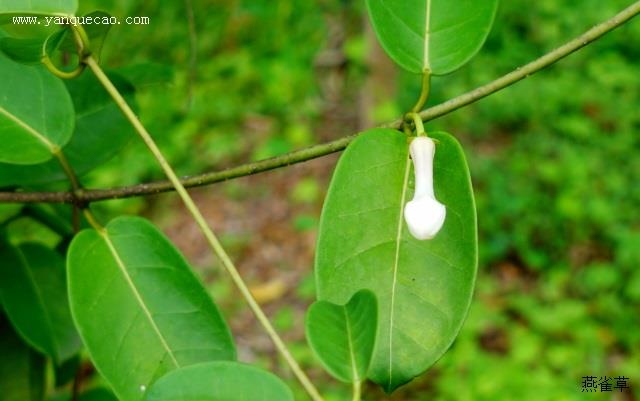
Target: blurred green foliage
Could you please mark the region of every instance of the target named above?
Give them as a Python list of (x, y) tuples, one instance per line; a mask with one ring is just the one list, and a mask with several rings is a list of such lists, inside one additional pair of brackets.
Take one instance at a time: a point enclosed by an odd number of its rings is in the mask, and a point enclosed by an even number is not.
[[(427, 129), (443, 129), (459, 137), (465, 146), (474, 181), (478, 211), (481, 254), (477, 293), (469, 318), (453, 348), (425, 376), (388, 398), (371, 386), (364, 399), (472, 401), (611, 399), (609, 394), (581, 393), (582, 376), (628, 376), (635, 398), (640, 397), (640, 160), (640, 20), (635, 20), (544, 71), (478, 103), (427, 124)], [(338, 19), (345, 23), (346, 86), (354, 93), (366, 82), (369, 47), (363, 31), (363, 1), (320, 0), (193, 0), (197, 33), (197, 73), (191, 72), (186, 2), (107, 0), (86, 0), (81, 3), (83, 13), (101, 9), (118, 16), (150, 15), (151, 26), (118, 26), (111, 30), (103, 51), (102, 63), (137, 80), (141, 118), (182, 175), (270, 156), (326, 140), (313, 133), (323, 120), (322, 96), (314, 60), (330, 39), (327, 21)], [(480, 54), (460, 71), (434, 80), (430, 104), (439, 103), (485, 83), (543, 54), (628, 5), (629, 1), (510, 0), (501, 2), (494, 29)], [(163, 177), (152, 159), (137, 140), (109, 164), (84, 178), (89, 186), (125, 185)], [(412, 106), (419, 91), (419, 77), (397, 71), (397, 97), (373, 104), (377, 120), (393, 119)], [(331, 401), (345, 399), (348, 390), (323, 375), (308, 348), (301, 341), (291, 347)], [(293, 189), (290, 201), (303, 206), (316, 203), (326, 189), (313, 179), (304, 179)], [(140, 199), (97, 204), (103, 213), (140, 212), (146, 204)], [(300, 232), (316, 230), (318, 217), (306, 209), (290, 222)], [(276, 315), (277, 326), (285, 332), (301, 324), (288, 306)], [(18, 219), (14, 236), (34, 237), (33, 224)], [(299, 299), (308, 303), (312, 297), (310, 276), (299, 288)], [(229, 197), (251, 197), (251, 191), (229, 187)], [(214, 284), (217, 294), (234, 294), (225, 281)], [(263, 355), (258, 363), (272, 366)]]

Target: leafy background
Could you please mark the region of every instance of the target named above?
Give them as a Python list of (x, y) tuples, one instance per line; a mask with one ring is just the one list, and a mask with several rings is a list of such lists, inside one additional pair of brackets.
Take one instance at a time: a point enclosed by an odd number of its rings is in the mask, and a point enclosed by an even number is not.
[[(640, 395), (640, 160), (635, 155), (640, 148), (640, 73), (640, 21), (633, 21), (598, 42), (545, 71), (479, 103), (427, 124), (427, 129), (450, 131), (465, 145), (477, 196), (481, 254), (478, 284), (469, 318), (454, 346), (428, 374), (388, 398), (372, 387), (366, 389), (365, 399), (416, 400), (563, 400), (612, 399), (611, 393), (580, 393), (581, 376), (628, 376), (633, 391), (614, 395), (615, 400), (636, 400)], [(398, 71), (377, 47), (364, 15), (364, 2), (285, 0), (193, 0), (197, 33), (197, 74), (190, 73), (189, 35), (184, 2), (144, 2), (84, 0), (81, 12), (103, 9), (117, 16), (150, 15), (151, 26), (114, 26), (103, 52), (102, 62), (139, 83), (137, 97), (142, 118), (180, 173), (189, 174), (261, 158), (341, 136), (396, 117), (412, 105), (419, 91), (419, 78)], [(323, 199), (337, 155), (292, 167), (194, 191), (195, 197), (279, 329), (329, 400), (347, 399), (349, 390), (324, 374), (303, 340), (303, 314), (313, 298), (312, 266), (316, 231)], [(438, 103), (494, 78), (560, 44), (628, 4), (622, 0), (572, 2), (568, 0), (508, 0), (501, 2), (494, 28), (480, 54), (460, 72), (435, 80), (430, 104)], [(159, 224), (198, 268), (237, 336), (240, 358), (275, 370), (291, 384), (301, 400), (304, 396), (273, 350), (269, 341), (240, 301), (174, 194), (143, 199), (112, 201), (94, 206), (104, 221), (121, 213), (139, 213)], [(133, 140), (123, 153), (82, 180), (89, 187), (120, 185), (162, 178), (162, 173), (137, 140)], [(29, 219), (18, 219), (9, 225), (14, 241), (34, 240), (55, 246), (61, 238)], [(2, 206), (3, 215), (10, 215), (15, 207)], [(64, 399), (64, 388), (53, 397)]]

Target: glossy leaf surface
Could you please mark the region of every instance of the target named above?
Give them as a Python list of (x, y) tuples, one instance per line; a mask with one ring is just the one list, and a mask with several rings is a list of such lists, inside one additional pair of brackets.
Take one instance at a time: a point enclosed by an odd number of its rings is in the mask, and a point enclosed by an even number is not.
[(173, 371), (160, 379), (148, 391), (145, 401), (264, 401), (294, 401), (293, 395), (287, 386), (277, 377), (270, 373), (249, 365), (233, 362), (211, 362), (192, 366)]
[(309, 344), (327, 369), (334, 377), (345, 382), (359, 382), (365, 379), (370, 365), (375, 343), (377, 328), (377, 303), (375, 295), (371, 292), (366, 290), (361, 290), (355, 294), (346, 305), (337, 305), (327, 301), (318, 301), (311, 306), (306, 316), (306, 333)]
[(0, 312), (0, 396), (2, 401), (42, 401), (44, 397), (45, 383), (45, 358), (31, 350), (17, 335), (5, 317)]
[[(66, 82), (67, 88), (72, 97), (76, 113), (75, 131), (69, 143), (63, 148), (63, 152), (76, 173), (81, 175), (106, 162), (112, 158), (128, 144), (134, 133), (131, 126), (106, 92), (91, 73), (86, 72), (78, 78)], [(0, 163), (0, 186), (6, 186), (15, 185), (22, 186), (45, 183), (53, 181), (66, 180), (67, 178), (57, 160), (51, 160), (44, 163), (27, 166), (21, 166), (4, 163)], [(115, 74), (109, 74), (110, 78), (129, 103), (135, 105), (134, 88), (128, 81)]]
[(0, 74), (2, 81), (0, 88), (0, 155), (0, 162), (16, 164), (37, 164), (51, 159), (53, 150), (57, 147), (62, 147), (70, 140), (73, 131), (75, 119), (72, 101), (63, 83), (41, 66), (28, 66), (17, 63), (0, 54)]
[(497, 8), (498, 0), (366, 0), (372, 24), (383, 47), (393, 60), (406, 70), (416, 73), (421, 73), (427, 69), (434, 75), (447, 74), (462, 66), (478, 51), (486, 39), (491, 28)]
[(390, 392), (423, 372), (439, 359), (452, 343), (461, 327), (470, 304), (477, 268), (477, 234), (475, 208), (468, 168), (461, 147), (455, 139), (446, 133), (431, 133), (431, 137), (438, 142), (435, 155), (434, 176), (436, 197), (447, 207), (447, 217), (441, 232), (432, 240), (420, 241), (410, 235), (403, 217), (403, 206), (412, 198), (414, 189), (412, 165), (409, 157), (407, 136), (397, 131), (388, 129), (374, 129), (363, 134), (350, 145), (342, 156), (335, 171), (322, 213), (315, 265), (318, 299), (345, 304), (354, 293), (363, 288), (373, 291), (377, 297), (379, 311), (378, 338), (369, 377)]
[(58, 254), (39, 244), (25, 244), (15, 248), (0, 238), (0, 299), (9, 318), (22, 337), (35, 348), (49, 356), (58, 363), (66, 360), (78, 352), (81, 346), (81, 342), (71, 318), (67, 296), (64, 261)]
[(69, 288), (72, 312), (82, 338), (96, 367), (112, 386), (120, 401), (134, 401), (142, 399), (144, 392), (154, 381), (171, 370), (200, 362), (235, 359), (235, 348), (228, 327), (211, 299), (182, 256), (162, 233), (146, 220), (133, 217), (119, 217), (110, 222), (103, 231), (85, 230), (75, 237), (70, 247), (68, 259)]

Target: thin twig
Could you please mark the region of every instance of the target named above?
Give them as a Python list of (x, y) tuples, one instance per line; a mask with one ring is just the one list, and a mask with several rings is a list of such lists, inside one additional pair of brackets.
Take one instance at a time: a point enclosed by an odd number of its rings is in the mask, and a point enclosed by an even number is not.
[[(294, 164), (337, 152), (345, 148), (357, 135), (352, 135), (331, 142), (310, 147), (276, 157), (234, 167), (219, 171), (206, 173), (190, 177), (184, 177), (179, 180), (187, 188), (197, 187), (251, 175)], [(125, 187), (119, 187), (108, 189), (99, 189), (91, 190), (81, 189), (75, 193), (76, 197), (83, 202), (90, 203), (100, 201), (151, 195), (175, 190), (169, 181), (158, 181)], [(0, 203), (73, 203), (73, 193), (61, 191), (62, 192), (0, 192)]]
[[(594, 27), (565, 44), (537, 59), (485, 85), (445, 102), (420, 112), (420, 117), (426, 122), (443, 116), (501, 90), (551, 65), (603, 36), (631, 19), (640, 13), (640, 0), (636, 2), (608, 20)], [(241, 165), (220, 171), (206, 173), (195, 176), (181, 178), (181, 182), (186, 188), (206, 185), (259, 173), (320, 157), (343, 150), (359, 134), (355, 134), (265, 160)], [(149, 195), (174, 190), (169, 181), (161, 181), (108, 189), (82, 190), (75, 194), (78, 200), (88, 203), (106, 200)], [(73, 203), (73, 195), (68, 192), (0, 192), (0, 203)], [(397, 129), (401, 128), (404, 119), (400, 118), (381, 126)]]

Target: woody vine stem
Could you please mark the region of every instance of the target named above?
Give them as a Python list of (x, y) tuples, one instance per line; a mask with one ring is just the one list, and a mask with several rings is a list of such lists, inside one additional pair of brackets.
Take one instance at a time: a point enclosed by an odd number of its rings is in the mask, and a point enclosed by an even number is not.
[[(510, 86), (542, 70), (594, 41), (627, 22), (640, 13), (640, 1), (636, 1), (609, 19), (597, 25), (575, 38), (535, 60), (491, 82), (452, 99), (417, 113), (424, 122), (441, 117)], [(281, 155), (277, 157), (240, 165), (227, 169), (179, 179), (181, 184), (187, 188), (207, 185), (263, 172), (320, 157), (343, 150), (358, 135), (356, 134)], [(159, 181), (118, 188), (54, 192), (0, 192), (0, 203), (72, 203), (76, 200), (86, 203), (115, 199), (150, 195), (174, 190), (171, 181)], [(381, 126), (392, 128), (401, 128), (405, 118), (399, 118)]]

